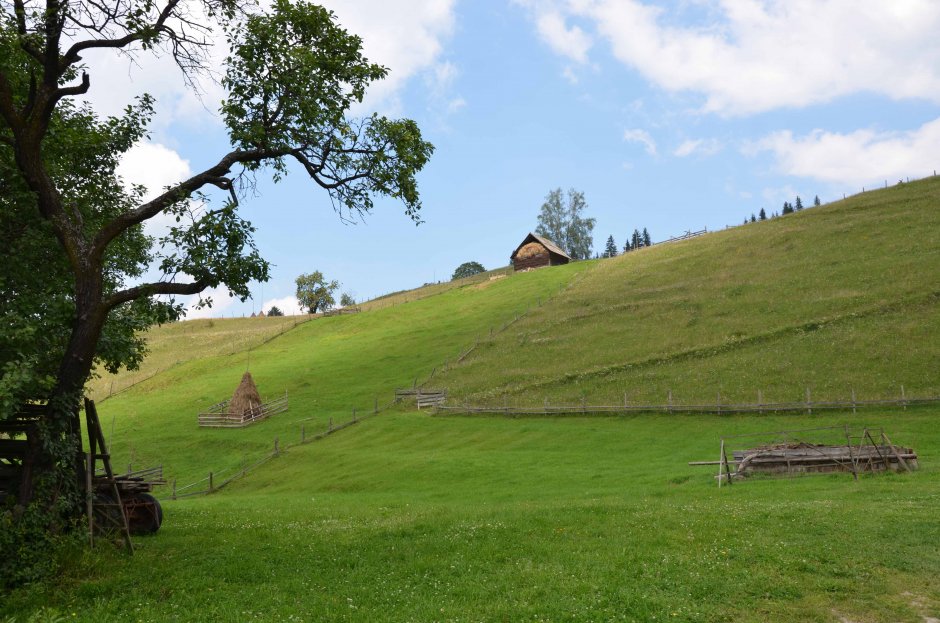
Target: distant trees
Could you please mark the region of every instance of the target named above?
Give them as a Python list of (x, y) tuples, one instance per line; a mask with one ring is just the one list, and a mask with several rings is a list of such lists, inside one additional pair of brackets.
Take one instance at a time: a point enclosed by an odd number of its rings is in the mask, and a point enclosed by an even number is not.
[[(793, 204), (788, 201), (784, 201), (781, 212), (779, 214), (773, 213), (770, 218), (775, 218), (781, 215), (785, 216), (804, 209), (804, 206), (800, 196), (796, 196)], [(760, 213), (756, 219), (753, 213), (750, 218), (744, 218), (744, 224), (756, 222), (758, 220), (767, 220), (767, 216), (765, 210), (761, 208)], [(822, 204), (817, 194), (813, 201), (813, 206), (818, 207)]]
[(312, 314), (329, 309), (335, 305), (333, 293), (341, 285), (335, 280), (327, 282), (321, 271), (314, 271), (313, 273), (300, 275), (296, 280), (296, 296), (301, 306), (308, 309), (308, 313)]
[(617, 246), (612, 235), (610, 235), (607, 240), (604, 253), (602, 257), (609, 258), (615, 257), (618, 255), (618, 251)]
[(592, 232), (597, 219), (584, 217), (583, 213), (587, 206), (583, 193), (570, 188), (564, 197), (561, 187), (549, 192), (540, 210), (536, 233), (551, 240), (563, 248), (573, 260), (589, 259), (592, 255), (593, 241)]
[(470, 261), (462, 264), (456, 268), (452, 276), (452, 280), (468, 277), (485, 272), (485, 269), (483, 265), (475, 261)]
[(356, 301), (354, 295), (350, 293), (345, 292), (341, 294), (340, 301), (340, 307), (351, 307), (356, 305)]
[(624, 248), (624, 252), (635, 250), (652, 245), (651, 237), (646, 227), (644, 227), (641, 232), (639, 229), (634, 229), (633, 233), (629, 236)]
[(279, 317), (284, 316), (283, 311), (276, 306), (272, 306), (267, 313), (268, 317)]

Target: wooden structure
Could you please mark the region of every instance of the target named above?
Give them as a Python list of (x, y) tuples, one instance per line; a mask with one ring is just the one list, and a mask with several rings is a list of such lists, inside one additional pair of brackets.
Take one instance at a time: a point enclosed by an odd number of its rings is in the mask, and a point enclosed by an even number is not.
[(32, 498), (32, 478), (42, 460), (38, 426), (39, 421), (46, 411), (45, 405), (25, 405), (11, 418), (0, 422), (0, 503), (8, 497), (14, 497), (18, 505), (26, 505)]
[(237, 428), (244, 427), (274, 415), (288, 410), (288, 395), (286, 391), (282, 397), (260, 404), (241, 413), (230, 413), (229, 408), (230, 400), (226, 400), (211, 406), (208, 410), (198, 415), (198, 423), (199, 427), (223, 428)]
[[(75, 472), (79, 485), (85, 492), (89, 537), (92, 544), (96, 535), (119, 533), (128, 550), (133, 551), (129, 535), (153, 533), (158, 530), (162, 521), (162, 510), (158, 502), (150, 493), (155, 485), (164, 484), (161, 466), (122, 475), (114, 474), (94, 402), (85, 399), (85, 413), (88, 448), (86, 453), (79, 447), (75, 459)], [(24, 506), (32, 500), (34, 478), (41, 470), (49, 467), (52, 461), (43, 451), (39, 433), (39, 423), (49, 410), (46, 404), (26, 404), (11, 418), (0, 423), (0, 501), (12, 495), (18, 504)], [(79, 435), (79, 415), (76, 409), (72, 426), (73, 434)]]
[(405, 399), (414, 398), (418, 409), (429, 407), (440, 407), (446, 399), (446, 390), (429, 389), (415, 388), (406, 389), (395, 389), (395, 401), (399, 402)]
[[(717, 479), (719, 487), (724, 483), (730, 484), (736, 479), (759, 474), (772, 476), (816, 473), (849, 472), (857, 480), (859, 472), (910, 471), (917, 468), (917, 456), (913, 449), (894, 445), (883, 431), (874, 432), (867, 428), (855, 433), (848, 426), (725, 437), (721, 439), (718, 461), (693, 461), (688, 465), (718, 465)], [(729, 459), (729, 441), (756, 437), (773, 438), (771, 442), (741, 450), (731, 450)], [(840, 442), (830, 443), (820, 443), (806, 440), (806, 433), (812, 433), (812, 437), (840, 438)]]
[(567, 253), (552, 241), (530, 232), (523, 241), (519, 244), (510, 257), (514, 270), (519, 271), (568, 263), (572, 260)]

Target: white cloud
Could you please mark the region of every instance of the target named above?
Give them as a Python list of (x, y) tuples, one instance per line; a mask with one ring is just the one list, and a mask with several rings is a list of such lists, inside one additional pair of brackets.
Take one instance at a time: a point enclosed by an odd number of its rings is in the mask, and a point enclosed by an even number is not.
[(895, 0), (891, 2), (858, 2), (854, 0), (718, 0), (705, 5), (707, 18), (690, 24), (689, 15), (701, 15), (702, 4), (693, 2), (693, 14), (685, 2), (654, 5), (636, 0), (516, 0), (534, 9), (537, 32), (545, 38), (544, 16), (555, 12), (553, 50), (569, 59), (585, 54), (590, 32), (567, 36), (563, 21), (572, 16), (591, 21), (598, 36), (609, 41), (614, 57), (666, 91), (699, 93), (705, 96), (704, 110), (727, 115), (749, 114), (785, 107), (801, 107), (860, 92), (871, 92), (895, 99), (921, 98), (940, 103), (940, 8), (940, 3), (924, 0)]
[(285, 297), (270, 299), (263, 302), (261, 309), (267, 314), (270, 310), (272, 306), (276, 306), (286, 315), (300, 315), (305, 313), (294, 295)]
[[(391, 74), (384, 80), (371, 86), (367, 94), (369, 113), (373, 108), (395, 109), (397, 95), (410, 78), (421, 71), (432, 69), (442, 53), (444, 40), (452, 34), (455, 22), (455, 0), (323, 0), (322, 4), (337, 14), (339, 24), (349, 31), (362, 37), (365, 56), (371, 61), (389, 68)], [(221, 31), (211, 35), (209, 66), (215, 68), (216, 76), (200, 80), (201, 96), (187, 87), (180, 72), (169, 55), (155, 56), (150, 53), (138, 53), (133, 60), (112, 50), (88, 50), (84, 59), (90, 68), (91, 88), (86, 98), (101, 115), (117, 115), (138, 95), (145, 92), (157, 98), (155, 124), (157, 128), (165, 127), (178, 119), (198, 123), (220, 123), (217, 113), (225, 92), (218, 82), (228, 48)], [(201, 7), (196, 3), (189, 3), (186, 9), (201, 14)]]
[(212, 307), (204, 307), (201, 309), (194, 308), (199, 301), (200, 295), (195, 295), (190, 298), (187, 304), (185, 318), (189, 319), (212, 318), (216, 318), (223, 317), (225, 310), (230, 308), (239, 299), (229, 296), (227, 288), (224, 285), (204, 291), (201, 295), (202, 299), (212, 298)]
[(574, 85), (578, 84), (580, 80), (578, 76), (570, 66), (566, 66), (562, 72), (562, 76), (570, 83)]
[(451, 114), (455, 113), (466, 106), (466, 101), (462, 97), (458, 97), (449, 101), (447, 107), (447, 113)]
[(629, 129), (624, 132), (624, 140), (628, 142), (635, 142), (644, 145), (645, 150), (649, 155), (654, 156), (657, 154), (657, 147), (655, 142), (647, 131), (640, 129)]
[(680, 144), (674, 151), (673, 154), (678, 157), (687, 157), (695, 154), (703, 156), (709, 156), (718, 153), (722, 148), (721, 142), (716, 139), (689, 139)]
[(557, 11), (539, 12), (536, 16), (536, 24), (540, 37), (558, 54), (578, 63), (585, 63), (588, 59), (588, 52), (592, 43), (590, 37), (577, 25), (569, 27), (566, 23), (565, 18)]
[(816, 130), (802, 137), (795, 137), (791, 131), (776, 132), (745, 148), (746, 155), (767, 151), (774, 153), (777, 167), (782, 173), (830, 182), (864, 185), (882, 183), (886, 180), (891, 183), (903, 178), (927, 176), (940, 165), (940, 118), (908, 132), (881, 132), (865, 129), (846, 134)]
[(118, 175), (122, 176), (127, 183), (144, 185), (148, 188), (144, 200), (149, 200), (161, 193), (165, 187), (172, 185), (191, 176), (191, 170), (189, 161), (184, 159), (175, 151), (159, 143), (145, 142), (139, 142), (132, 147), (122, 158), (121, 162), (117, 169)]
[[(128, 184), (144, 185), (148, 189), (144, 196), (144, 201), (150, 200), (160, 194), (167, 187), (186, 179), (192, 175), (190, 164), (175, 151), (159, 143), (139, 142), (125, 153), (117, 169), (117, 173)], [(164, 236), (170, 227), (175, 224), (175, 217), (161, 213), (145, 222), (145, 232), (149, 235), (156, 237)]]
[[(424, 71), (441, 71), (441, 66), (435, 66), (443, 52), (445, 40), (452, 35), (455, 25), (455, 0), (323, 0), (321, 4), (335, 12), (341, 25), (349, 31), (362, 37), (365, 56), (371, 61), (389, 68), (388, 78), (370, 88), (364, 108), (396, 108), (396, 95), (410, 78)], [(445, 62), (443, 72), (449, 71)]]

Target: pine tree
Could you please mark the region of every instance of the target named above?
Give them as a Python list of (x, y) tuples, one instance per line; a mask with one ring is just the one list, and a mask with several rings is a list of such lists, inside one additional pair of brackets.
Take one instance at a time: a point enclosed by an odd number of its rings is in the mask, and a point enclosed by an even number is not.
[(647, 229), (647, 228), (644, 227), (642, 234), (644, 246), (648, 246), (646, 247), (652, 246), (651, 239), (651, 237)]
[(792, 207), (789, 203), (785, 201), (783, 205), (782, 212), (783, 216), (789, 214), (793, 212), (793, 208)]
[(643, 246), (642, 242), (642, 238), (640, 233), (638, 229), (635, 229), (632, 235), (631, 242), (632, 240), (632, 245), (634, 249), (639, 249)]
[(819, 198), (817, 194), (814, 199), (814, 204), (813, 202), (814, 207), (817, 207), (821, 205), (820, 199)]
[(745, 218), (743, 222), (744, 225), (748, 224), (748, 222), (749, 222), (747, 218)]
[(762, 220), (767, 220), (767, 216), (765, 211), (762, 207), (759, 212), (759, 220), (764, 221)]
[(756, 216), (752, 213), (752, 214), (750, 218), (750, 222), (753, 223), (757, 221)]
[(795, 209), (796, 211), (800, 211), (803, 209), (803, 205), (800, 197), (798, 195), (795, 200)]
[(604, 255), (605, 258), (609, 258), (616, 257), (618, 253), (616, 244), (612, 235), (610, 235), (607, 240)]

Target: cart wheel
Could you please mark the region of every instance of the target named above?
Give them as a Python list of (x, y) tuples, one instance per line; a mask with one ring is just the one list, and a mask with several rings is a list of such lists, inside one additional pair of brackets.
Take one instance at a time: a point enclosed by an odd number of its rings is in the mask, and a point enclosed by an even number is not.
[(124, 507), (127, 514), (130, 532), (135, 535), (143, 535), (156, 533), (159, 529), (162, 521), (162, 509), (158, 501), (148, 493), (139, 493), (124, 499)]
[(137, 497), (153, 505), (156, 512), (157, 524), (157, 530), (162, 525), (163, 519), (163, 512), (161, 504), (155, 497), (148, 493), (142, 493)]

